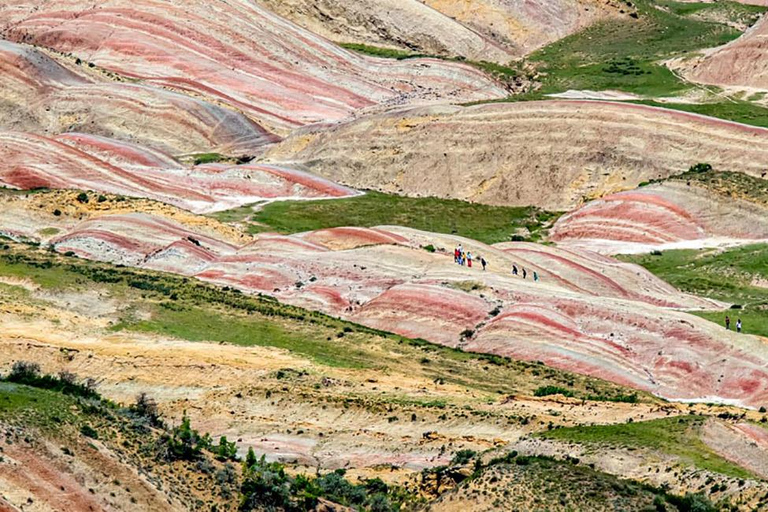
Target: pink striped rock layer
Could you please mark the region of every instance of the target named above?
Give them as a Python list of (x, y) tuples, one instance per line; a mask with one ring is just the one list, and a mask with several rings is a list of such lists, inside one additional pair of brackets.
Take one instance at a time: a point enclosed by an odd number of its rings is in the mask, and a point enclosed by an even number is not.
[[(543, 361), (549, 365), (598, 377), (659, 394), (669, 399), (723, 401), (748, 405), (764, 404), (768, 399), (768, 349), (758, 338), (729, 332), (716, 325), (674, 309), (723, 307), (715, 303), (681, 294), (638, 268), (593, 253), (527, 244), (502, 244), (496, 248), (470, 240), (395, 227), (340, 229), (289, 236), (261, 235), (253, 242), (239, 248), (199, 234), (174, 222), (141, 214), (99, 217), (85, 222), (52, 240), (57, 251), (72, 251), (79, 256), (175, 272), (249, 292), (271, 294), (283, 301), (347, 318), (366, 325), (469, 350)], [(455, 265), (451, 249), (460, 242), (477, 257), (482, 254), (490, 263), (489, 271)], [(529, 270), (529, 278), (514, 277), (508, 272), (513, 262)], [(419, 247), (431, 242), (439, 251), (431, 254)], [(535, 268), (542, 280), (533, 283), (531, 273)]]
[(87, 64), (76, 65), (62, 58), (58, 60), (31, 47), (0, 40), (0, 100), (3, 104), (0, 114), (0, 126), (7, 130), (34, 132), (41, 135), (54, 135), (65, 132), (83, 132), (137, 144), (175, 155), (212, 152), (227, 154), (257, 154), (265, 144), (276, 142), (279, 138), (267, 132), (242, 114), (196, 98), (144, 84), (111, 81), (92, 71), (86, 75)]
[(768, 210), (763, 206), (740, 199), (718, 195), (694, 184), (674, 181), (611, 195), (595, 200), (576, 210), (561, 217), (550, 232), (550, 239), (564, 246), (587, 248), (608, 253), (648, 251), (658, 248), (695, 246), (709, 244), (718, 240), (746, 243), (752, 241), (768, 239)]
[(147, 83), (177, 90), (226, 104), (280, 133), (305, 124), (343, 119), (360, 109), (384, 103), (442, 100), (468, 101), (501, 97), (506, 93), (481, 72), (467, 65), (437, 60), (394, 61), (364, 57), (345, 50), (281, 18), (252, 1), (194, 0), (106, 0), (95, 5), (84, 0), (63, 0), (41, 6), (34, 0), (6, 0), (0, 6), (0, 32), (6, 39), (33, 44), (72, 54), (101, 67)]
[(23, 189), (40, 188), (81, 189), (155, 199), (196, 212), (206, 212), (227, 209), (268, 199), (291, 198), (322, 198), (351, 196), (357, 192), (303, 172), (265, 165), (203, 165), (189, 168), (176, 163), (166, 155), (130, 144), (83, 134), (69, 134), (51, 138), (25, 133), (0, 131), (0, 185)]

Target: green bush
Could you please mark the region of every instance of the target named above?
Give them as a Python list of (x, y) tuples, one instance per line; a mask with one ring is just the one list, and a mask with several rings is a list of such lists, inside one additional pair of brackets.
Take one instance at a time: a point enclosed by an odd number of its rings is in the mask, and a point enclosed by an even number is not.
[(573, 392), (567, 389), (561, 387), (549, 385), (537, 388), (534, 393), (535, 396), (540, 397), (559, 394), (568, 397), (574, 397)]

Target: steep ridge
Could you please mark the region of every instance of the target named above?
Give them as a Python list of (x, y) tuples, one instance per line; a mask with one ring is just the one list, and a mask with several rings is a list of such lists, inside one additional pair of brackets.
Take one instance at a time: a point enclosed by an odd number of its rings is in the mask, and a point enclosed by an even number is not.
[(639, 105), (592, 101), (538, 101), (462, 107), (431, 107), (381, 114), (330, 127), (299, 130), (264, 154), (264, 161), (300, 166), (340, 183), (410, 195), (447, 197), (501, 205), (534, 205), (553, 210), (570, 209), (588, 198), (633, 188), (643, 181), (674, 175), (701, 161), (760, 177), (768, 160), (768, 129), (756, 128), (692, 114)]
[[(721, 308), (721, 304), (680, 293), (639, 268), (590, 253), (526, 244), (505, 244), (495, 247), (460, 238), (393, 227), (332, 229), (290, 236), (262, 235), (244, 246), (222, 241), (172, 220), (139, 213), (100, 216), (77, 224), (63, 225), (49, 212), (36, 212), (37, 222), (25, 222), (27, 232), (16, 235), (52, 243), (57, 252), (71, 252), (82, 257), (175, 272), (251, 293), (266, 293), (288, 303), (307, 307), (374, 327), (473, 351), (498, 354), (536, 361), (653, 392), (670, 399), (722, 401), (750, 405), (765, 403), (768, 354), (759, 339), (726, 331), (715, 324), (672, 309)], [(460, 242), (477, 257), (482, 254), (490, 263), (490, 270), (457, 266), (448, 250)], [(29, 211), (39, 199), (12, 200), (2, 217), (19, 218), (18, 210)], [(509, 275), (512, 263), (528, 269), (528, 280)], [(64, 231), (54, 235), (43, 228), (59, 225)], [(438, 248), (436, 254), (421, 249), (427, 242)], [(534, 269), (541, 281), (531, 280)]]
[(519, 56), (527, 54), (541, 47), (565, 37), (598, 21), (634, 11), (633, 7), (627, 2), (586, 0), (530, 0), (523, 2), (507, 0), (424, 0), (425, 4), (487, 36)]
[(341, 197), (356, 194), (351, 190), (302, 172), (262, 165), (231, 165), (215, 164), (187, 167), (177, 163), (167, 155), (127, 143), (85, 134), (67, 134), (56, 137), (45, 137), (28, 133), (0, 131), (0, 184), (13, 188), (27, 189), (43, 187), (54, 188), (74, 188), (156, 199), (197, 212), (221, 210), (266, 199), (312, 197)]
[(632, 10), (618, 2), (600, 2), (589, 0), (567, 0), (524, 2), (511, 2), (507, 0), (483, 0), (470, 2), (462, 0), (408, 0), (360, 1), (258, 0), (272, 11), (312, 31), (335, 41), (372, 45), (430, 54), (504, 63), (579, 30), (599, 20), (618, 15), (622, 8)]
[(722, 47), (710, 50), (701, 61), (695, 64), (688, 72), (689, 79), (702, 83), (725, 86), (748, 87), (763, 89), (768, 89), (768, 17), (764, 17), (738, 39)]
[(751, 241), (768, 239), (768, 219), (766, 207), (735, 197), (723, 196), (696, 185), (679, 181), (670, 181), (600, 198), (560, 218), (550, 232), (550, 239), (568, 247), (580, 247), (607, 253), (649, 252), (654, 249), (702, 246), (723, 243), (747, 243)]
[(145, 85), (101, 80), (94, 73), (89, 77), (76, 66), (69, 66), (34, 48), (0, 40), (0, 126), (7, 130), (34, 132), (41, 135), (54, 135), (64, 132), (84, 132), (142, 145), (175, 155), (199, 152), (217, 152), (225, 154), (256, 154), (263, 145), (279, 140), (239, 113), (184, 95)]
[(490, 39), (464, 26), (459, 22), (447, 16), (417, 0), (346, 0), (342, 1), (324, 0), (258, 0), (259, 4), (265, 5), (271, 11), (333, 41), (371, 45), (394, 48), (432, 55), (451, 56), (462, 56), (472, 60), (482, 60), (506, 63), (513, 58), (513, 54)]
[(303, 124), (344, 119), (359, 109), (385, 103), (409, 103), (435, 100), (468, 101), (500, 97), (505, 93), (480, 71), (462, 64), (436, 60), (396, 61), (368, 58), (348, 52), (246, 0), (225, 1), (163, 2), (152, 0), (109, 0), (96, 6), (83, 0), (68, 0), (43, 5), (27, 0), (11, 0), (0, 5), (0, 36), (13, 41), (42, 46), (69, 53), (105, 69), (154, 85), (171, 88), (226, 104), (280, 134)]

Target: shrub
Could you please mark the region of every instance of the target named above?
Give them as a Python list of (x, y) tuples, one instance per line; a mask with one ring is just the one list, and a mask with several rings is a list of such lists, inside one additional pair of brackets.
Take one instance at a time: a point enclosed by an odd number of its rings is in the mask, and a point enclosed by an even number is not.
[(713, 169), (711, 165), (706, 163), (698, 163), (689, 168), (689, 172), (699, 174), (708, 172), (712, 170)]
[(84, 204), (89, 202), (89, 197), (87, 193), (83, 192), (80, 192), (76, 198), (77, 201)]
[(223, 461), (231, 460), (236, 461), (237, 459), (237, 446), (235, 442), (228, 442), (226, 436), (221, 436), (219, 441), (219, 445), (215, 448), (214, 452), (218, 461)]
[(17, 381), (20, 379), (29, 379), (38, 378), (40, 375), (40, 365), (34, 362), (18, 361), (13, 364), (11, 372), (8, 379), (13, 381)]
[(203, 449), (210, 449), (211, 445), (210, 435), (206, 434), (201, 436), (199, 432), (191, 427), (190, 418), (184, 414), (181, 424), (173, 429), (171, 435), (166, 435), (161, 438), (160, 449), (159, 455), (166, 460), (170, 461), (179, 460), (186, 460), (191, 461), (199, 459)]
[(573, 397), (573, 393), (569, 390), (561, 387), (549, 385), (540, 387), (535, 390), (534, 395), (538, 397), (560, 394), (566, 397)]
[(87, 437), (94, 439), (98, 439), (98, 433), (94, 428), (87, 424), (86, 424), (82, 426), (80, 430), (81, 434)]
[(103, 202), (107, 201), (107, 198), (103, 195), (99, 195), (97, 198), (97, 202), (99, 203), (103, 203)]
[(422, 248), (428, 252), (432, 253), (436, 252), (436, 248), (431, 244), (425, 246)]
[(59, 216), (63, 215), (62, 214), (61, 210), (57, 209), (56, 208), (53, 212), (53, 215), (58, 217)]
[(455, 465), (463, 465), (469, 462), (476, 454), (475, 450), (468, 449), (464, 449), (455, 453), (450, 464)]

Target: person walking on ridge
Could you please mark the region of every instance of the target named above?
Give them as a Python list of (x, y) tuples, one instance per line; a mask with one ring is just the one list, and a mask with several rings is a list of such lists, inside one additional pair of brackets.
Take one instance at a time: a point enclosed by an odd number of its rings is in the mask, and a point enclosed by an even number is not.
[(533, 278), (535, 282), (538, 282), (539, 280), (539, 276), (536, 270), (535, 272), (534, 270), (533, 274)]
[(512, 270), (512, 274), (515, 276), (519, 275), (518, 274), (518, 269), (516, 265), (517, 264), (513, 264)]
[(483, 256), (480, 256), (480, 262), (482, 266), (483, 272), (484, 270), (485, 272), (487, 263)]
[(526, 279), (527, 277), (527, 272), (525, 268), (522, 268), (522, 275), (523, 279)]
[(471, 252), (467, 252), (467, 264), (470, 269), (472, 266), (472, 257)]
[(740, 318), (737, 318), (736, 328), (738, 333), (741, 333), (742, 327), (742, 323)]
[(730, 319), (728, 315), (726, 315), (725, 320), (725, 325), (727, 330), (730, 330)]

